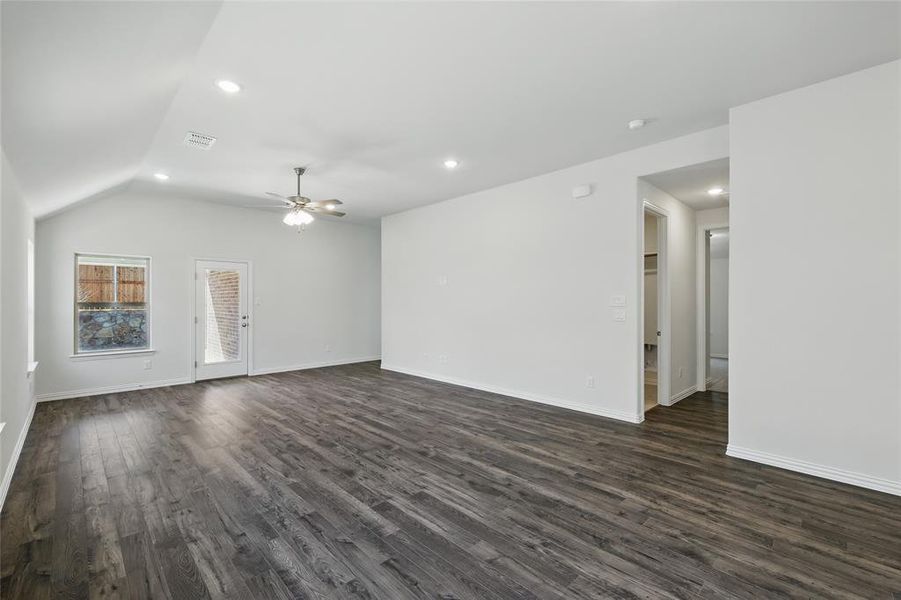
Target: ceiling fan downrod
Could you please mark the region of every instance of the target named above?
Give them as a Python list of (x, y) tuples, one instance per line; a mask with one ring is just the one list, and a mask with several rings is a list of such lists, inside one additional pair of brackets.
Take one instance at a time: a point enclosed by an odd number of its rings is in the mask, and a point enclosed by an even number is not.
[(303, 167), (295, 167), (295, 169), (294, 170), (297, 176), (297, 196), (300, 196), (300, 180), (301, 176), (305, 173), (305, 168)]

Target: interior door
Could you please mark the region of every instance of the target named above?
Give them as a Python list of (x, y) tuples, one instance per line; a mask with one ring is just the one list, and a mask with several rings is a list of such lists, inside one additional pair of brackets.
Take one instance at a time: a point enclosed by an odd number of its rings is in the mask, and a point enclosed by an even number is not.
[(248, 310), (248, 265), (243, 262), (211, 261), (196, 261), (195, 268), (195, 379), (199, 380), (244, 375), (248, 374), (248, 332), (250, 325)]

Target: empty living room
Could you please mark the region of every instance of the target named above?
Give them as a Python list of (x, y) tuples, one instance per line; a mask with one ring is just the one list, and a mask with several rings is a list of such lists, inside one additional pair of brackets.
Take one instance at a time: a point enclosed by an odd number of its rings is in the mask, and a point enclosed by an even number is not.
[(323, 1), (1, 0), (0, 10), (0, 598), (492, 600), (693, 599), (901, 599), (901, 1)]

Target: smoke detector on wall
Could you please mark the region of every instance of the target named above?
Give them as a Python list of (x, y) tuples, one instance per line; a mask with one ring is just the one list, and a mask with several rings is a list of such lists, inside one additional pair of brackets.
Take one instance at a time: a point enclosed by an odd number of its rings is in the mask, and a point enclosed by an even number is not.
[(189, 130), (184, 139), (183, 144), (187, 146), (203, 150), (207, 150), (215, 143), (216, 139), (215, 137), (196, 132), (190, 132)]

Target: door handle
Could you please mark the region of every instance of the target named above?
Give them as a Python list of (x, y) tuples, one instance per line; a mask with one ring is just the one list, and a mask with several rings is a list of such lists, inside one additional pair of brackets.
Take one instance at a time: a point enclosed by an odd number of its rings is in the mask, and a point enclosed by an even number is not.
[(243, 322), (241, 325), (242, 327), (246, 327), (248, 326), (247, 322)]
[(658, 330), (656, 333), (657, 337), (661, 337), (661, 331)]

